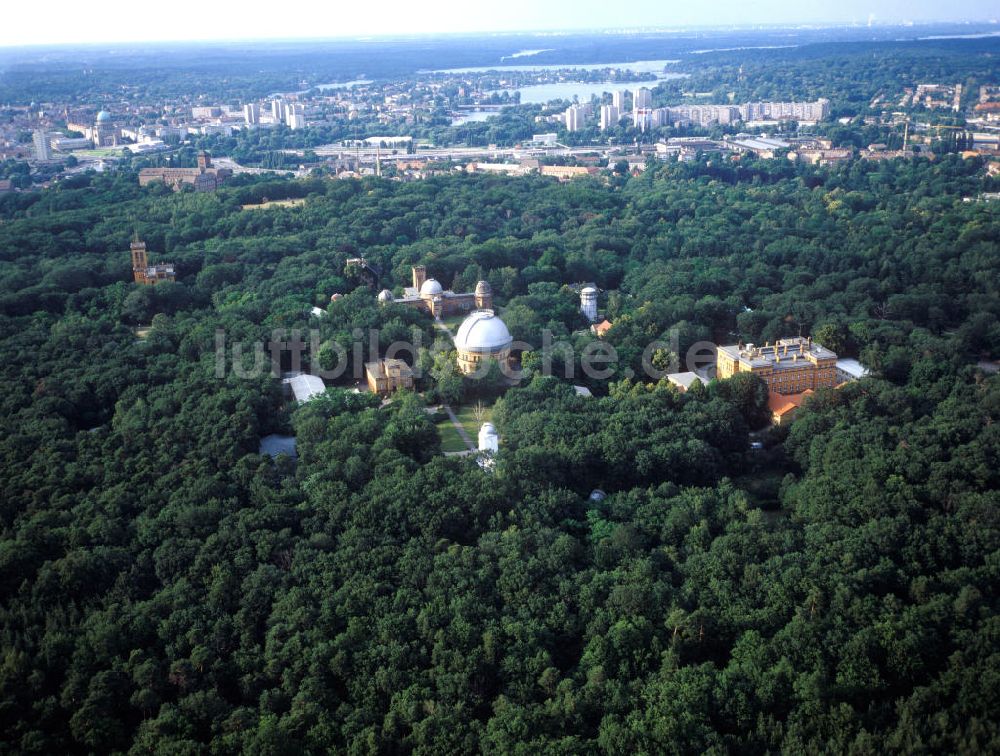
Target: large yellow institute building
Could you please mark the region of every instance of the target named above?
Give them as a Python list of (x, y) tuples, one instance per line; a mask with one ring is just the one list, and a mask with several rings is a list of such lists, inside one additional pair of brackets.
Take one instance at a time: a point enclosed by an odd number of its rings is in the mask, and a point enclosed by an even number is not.
[(796, 337), (777, 340), (774, 344), (766, 343), (763, 347), (752, 344), (741, 344), (717, 347), (717, 378), (725, 379), (741, 372), (749, 372), (759, 375), (768, 386), (770, 392), (780, 394), (795, 394), (823, 387), (835, 387), (838, 382), (836, 366), (837, 354), (818, 344), (813, 343), (811, 338)]

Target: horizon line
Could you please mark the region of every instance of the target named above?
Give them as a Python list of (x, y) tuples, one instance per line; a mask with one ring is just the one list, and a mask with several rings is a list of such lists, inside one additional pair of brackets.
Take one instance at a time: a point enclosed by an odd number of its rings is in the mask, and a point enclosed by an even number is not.
[(1000, 26), (1000, 19), (999, 18), (912, 21), (907, 19), (862, 21), (808, 21), (741, 24), (708, 24), (636, 26), (616, 28), (600, 28), (588, 27), (553, 29), (493, 30), (439, 32), (435, 31), (286, 37), (253, 36), (241, 37), (215, 37), (175, 39), (143, 38), (79, 42), (35, 42), (24, 44), (0, 43), (0, 51), (26, 51), (44, 49), (89, 49), (101, 47), (125, 47), (135, 45), (210, 45), (267, 43), (274, 44), (299, 44), (338, 41), (361, 42), (383, 40), (523, 36), (555, 37), (581, 35), (597, 35), (620, 36), (640, 34), (681, 34), (699, 31), (755, 31), (789, 29), (800, 30), (890, 28), (912, 29), (929, 26)]

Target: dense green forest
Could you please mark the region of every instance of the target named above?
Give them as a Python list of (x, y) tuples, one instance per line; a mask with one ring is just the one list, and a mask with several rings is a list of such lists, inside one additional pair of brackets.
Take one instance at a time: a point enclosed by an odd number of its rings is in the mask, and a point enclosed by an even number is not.
[[(540, 177), (442, 176), (419, 182), (237, 179), (213, 195), (138, 188), (130, 172), (78, 175), (47, 191), (0, 196), (0, 751), (15, 753), (348, 753), (985, 752), (1000, 750), (1000, 522), (1000, 380), (978, 364), (1000, 357), (1000, 204), (961, 200), (997, 188), (978, 161), (949, 157), (818, 169), (774, 161), (667, 163), (634, 177), (611, 174), (562, 184)], [(399, 306), (375, 307), (375, 292), (344, 263), (361, 254), (382, 269), (380, 287), (400, 288), (416, 263), (459, 292), (485, 278), (514, 337), (538, 345), (544, 328), (565, 344), (546, 377), (537, 351), (524, 353), (527, 377), (492, 407), (502, 444), (492, 472), (467, 457), (445, 456), (426, 403), (475, 395), (427, 352), (436, 332), (421, 313)], [(627, 377), (651, 341), (763, 341), (803, 332), (871, 367), (872, 377), (815, 395), (792, 427), (763, 434), (765, 449), (752, 448), (750, 435), (766, 418), (757, 379), (715, 382), (680, 395), (671, 386)], [(301, 407), (287, 403), (275, 377), (217, 376), (215, 339), (263, 343), (279, 330), (318, 328), (320, 364), (361, 330), (379, 328), (383, 340), (422, 340), (420, 390), (385, 404), (340, 385)], [(581, 377), (578, 358), (591, 339), (570, 284), (596, 282), (620, 360), (606, 381)], [(128, 247), (134, 232), (146, 240), (152, 260), (174, 262), (178, 281), (145, 288), (131, 284)], [(299, 459), (259, 455), (259, 438), (271, 432), (295, 433)], [(302, 205), (244, 210), (263, 199), (304, 198)], [(595, 397), (580, 397), (570, 384), (583, 381)]]

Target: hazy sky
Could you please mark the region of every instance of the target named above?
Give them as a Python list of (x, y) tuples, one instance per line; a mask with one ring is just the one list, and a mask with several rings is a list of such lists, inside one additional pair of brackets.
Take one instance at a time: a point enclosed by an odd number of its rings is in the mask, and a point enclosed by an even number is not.
[(5, 3), (0, 28), (0, 45), (168, 40), (360, 36), (411, 33), (591, 29), (621, 29), (641, 27), (674, 28), (691, 25), (805, 23), (866, 23), (871, 14), (876, 21), (991, 20), (1000, 17), (998, 0), (965, 0), (948, 4), (937, 0), (751, 0), (715, 0), (707, 3), (688, 0), (633, 0), (624, 4), (602, 0), (508, 0), (488, 2), (477, 0), (382, 0), (370, 4), (345, 0), (308, 1), (302, 0), (247, 0), (232, 3), (215, 0), (170, 0), (160, 3), (144, 3), (131, 0), (36, 0)]

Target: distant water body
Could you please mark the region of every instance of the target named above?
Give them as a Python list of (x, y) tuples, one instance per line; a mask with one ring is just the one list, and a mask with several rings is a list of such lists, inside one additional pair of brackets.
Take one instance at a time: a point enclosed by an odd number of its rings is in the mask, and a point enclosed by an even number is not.
[(770, 45), (744, 46), (717, 48), (710, 48), (694, 50), (689, 54), (699, 55), (716, 52), (726, 52), (752, 50), (765, 50), (795, 48), (801, 46), (796, 44), (786, 44), (784, 45)]
[(315, 88), (321, 91), (339, 89), (347, 89), (355, 86), (366, 85), (373, 83), (373, 80), (363, 79), (350, 80), (352, 81), (335, 83), (319, 84)]
[[(564, 81), (526, 86), (518, 88), (497, 90), (497, 94), (504, 91), (520, 93), (520, 102), (524, 104), (544, 104), (554, 100), (571, 100), (589, 101), (592, 96), (620, 89), (627, 89), (643, 86), (651, 87), (663, 81), (686, 77), (687, 74), (665, 72), (665, 68), (679, 60), (660, 59), (625, 62), (574, 64), (528, 64), (506, 65), (501, 62), (496, 65), (464, 68), (441, 69), (434, 72), (450, 74), (496, 72), (566, 71), (623, 70), (639, 74), (648, 74), (655, 77), (653, 81), (639, 82), (628, 82), (609, 80), (598, 82), (574, 81)], [(481, 117), (467, 120), (485, 120)], [(505, 56), (504, 60), (514, 56)]]
[(452, 118), (452, 125), (459, 125), (471, 122), (483, 122), (497, 115), (497, 110), (473, 110), (464, 112), (460, 115)]
[(430, 72), (437, 73), (480, 73), (492, 71), (504, 72), (531, 71), (578, 70), (582, 71), (612, 69), (622, 69), (640, 73), (662, 74), (663, 70), (667, 65), (680, 62), (679, 60), (646, 60), (627, 62), (572, 64), (528, 64), (508, 65), (501, 62), (514, 56), (505, 56), (495, 65), (461, 68), (437, 69)]
[(540, 54), (540, 53), (549, 52), (553, 50), (552, 48), (548, 48), (544, 49), (521, 50), (508, 56), (503, 56), (500, 61), (519, 58), (528, 57)]

